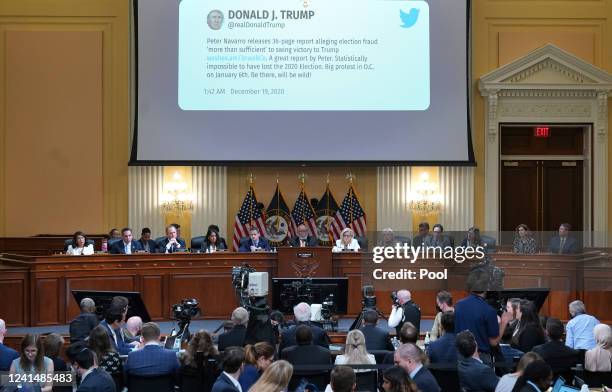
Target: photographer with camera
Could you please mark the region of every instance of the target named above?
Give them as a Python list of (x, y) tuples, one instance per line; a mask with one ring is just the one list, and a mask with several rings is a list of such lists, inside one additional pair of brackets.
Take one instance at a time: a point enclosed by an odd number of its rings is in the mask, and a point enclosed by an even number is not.
[(399, 336), (402, 326), (406, 322), (410, 322), (417, 328), (417, 334), (420, 330), (421, 312), (420, 307), (411, 300), (411, 294), (409, 290), (401, 290), (396, 293), (392, 293), (391, 296), (393, 301), (392, 310), (388, 322), (388, 326), (391, 328), (395, 328), (398, 336)]
[(296, 331), (298, 326), (303, 325), (309, 326), (312, 332), (313, 344), (326, 348), (329, 348), (330, 339), (326, 332), (321, 328), (310, 322), (311, 316), (311, 309), (309, 304), (302, 302), (294, 307), (294, 313), (296, 324), (293, 326), (282, 332), (281, 341), (279, 348), (279, 352), (282, 352), (285, 348), (296, 345)]

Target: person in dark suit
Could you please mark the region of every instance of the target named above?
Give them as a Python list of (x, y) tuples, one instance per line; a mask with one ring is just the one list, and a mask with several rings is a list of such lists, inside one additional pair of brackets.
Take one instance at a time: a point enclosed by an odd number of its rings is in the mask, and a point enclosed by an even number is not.
[(319, 242), (317, 237), (309, 235), (309, 231), (305, 224), (300, 224), (297, 228), (297, 236), (290, 239), (289, 244), (292, 247), (315, 247), (319, 245)]
[(270, 247), (269, 243), (266, 238), (260, 236), (259, 228), (255, 227), (251, 227), (249, 231), (249, 239), (243, 242), (241, 242), (239, 250), (241, 252), (249, 252), (266, 251), (270, 251)]
[(552, 238), (549, 244), (549, 252), (557, 254), (574, 254), (578, 252), (578, 243), (576, 239), (568, 235), (571, 229), (571, 225), (568, 223), (562, 223), (558, 230), (559, 235)]
[[(407, 322), (403, 324), (403, 325), (398, 336), (399, 340), (402, 345), (409, 343), (416, 345), (419, 337), (418, 332), (415, 326), (411, 322)], [(384, 356), (383, 364), (394, 364), (394, 351), (391, 351)]]
[(441, 390), (436, 380), (429, 370), (423, 366), (422, 360), (425, 354), (415, 344), (407, 343), (408, 344), (403, 344), (395, 351), (394, 358), (395, 364), (403, 368), (408, 372), (409, 376), (417, 385), (419, 392), (440, 392)]
[(388, 331), (381, 328), (377, 327), (378, 317), (378, 313), (374, 310), (365, 310), (363, 318), (364, 325), (361, 329), (365, 337), (366, 344), (366, 348), (368, 351), (377, 350), (382, 350), (393, 351), (394, 349)]
[(538, 359), (527, 365), (522, 375), (518, 378), (512, 391), (515, 392), (534, 392), (547, 391), (550, 386), (551, 386), (553, 378), (553, 373), (551, 367), (543, 360)]
[(176, 354), (173, 350), (165, 349), (159, 345), (159, 339), (161, 335), (159, 327), (156, 323), (150, 322), (144, 324), (142, 328), (142, 338), (144, 345), (143, 349), (136, 350), (129, 353), (124, 368), (127, 378), (131, 375), (141, 376), (164, 375), (170, 375), (174, 377), (179, 369), (180, 365)]
[(99, 324), (105, 328), (109, 337), (111, 345), (115, 351), (117, 351), (122, 355), (127, 355), (132, 351), (133, 347), (125, 341), (120, 333), (121, 327), (121, 323), (125, 316), (121, 313), (117, 313), (116, 311), (110, 310), (104, 320)]
[(206, 234), (205, 238), (201, 246), (201, 252), (213, 252), (219, 250), (227, 250), (227, 245), (224, 239), (220, 237), (219, 232), (209, 227)]
[(141, 233), (141, 237), (140, 239), (136, 241), (141, 247), (145, 252), (152, 253), (156, 253), (158, 249), (158, 245), (155, 241), (151, 239), (151, 230), (147, 227), (146, 227), (142, 229)]
[[(295, 336), (297, 345), (285, 348), (281, 352), (281, 359), (286, 360), (294, 366), (311, 365), (332, 365), (332, 360), (331, 353), (329, 349), (313, 344), (313, 334), (311, 328), (307, 325), (302, 324), (302, 325), (297, 326)], [(317, 373), (321, 371), (315, 370), (311, 371), (313, 372), (305, 371), (300, 372), (300, 374)]]
[(232, 347), (224, 351), (222, 361), (223, 372), (219, 376), (213, 385), (212, 392), (240, 392), (241, 388), (238, 379), (241, 373), (245, 356), (243, 348), (239, 347)]
[[(543, 344), (535, 346), (532, 351), (540, 355), (544, 361), (550, 365), (554, 373), (559, 374), (569, 374), (572, 368), (580, 362), (580, 352), (565, 345), (563, 340), (564, 326), (560, 320), (555, 318), (548, 318), (546, 325), (546, 333), (550, 340)], [(568, 380), (570, 379), (564, 375), (565, 379)]]
[(418, 226), (418, 233), (413, 239), (412, 243), (413, 243), (415, 247), (424, 245), (426, 240), (429, 237), (429, 233), (430, 227), (428, 222), (421, 222)]
[(7, 331), (6, 324), (4, 320), (0, 319), (0, 371), (9, 371), (11, 364), (14, 360), (20, 356), (18, 352), (11, 348), (3, 344), (4, 337)]
[(427, 348), (427, 355), (431, 363), (451, 363), (453, 364), (457, 362), (457, 350), (455, 346), (456, 334), (455, 336), (454, 313), (455, 312), (449, 311), (442, 313), (441, 322), (442, 336), (433, 342), (430, 343)]
[(417, 334), (420, 330), (421, 311), (419, 306), (411, 300), (411, 294), (409, 290), (399, 290), (396, 295), (398, 301), (392, 305), (392, 310), (388, 320), (388, 326), (391, 328), (396, 328), (396, 333), (398, 336), (402, 326), (405, 322), (411, 322), (417, 329)]
[(115, 383), (109, 374), (95, 365), (95, 357), (94, 352), (87, 348), (84, 348), (74, 356), (73, 367), (80, 376), (81, 378), (81, 382), (76, 392), (116, 392)]
[(187, 250), (186, 245), (184, 240), (178, 237), (177, 228), (173, 225), (169, 225), (166, 229), (166, 237), (158, 245), (158, 253), (173, 253)]
[(327, 349), (329, 346), (330, 339), (326, 332), (318, 326), (310, 322), (311, 314), (310, 306), (306, 303), (302, 302), (294, 307), (294, 314), (296, 322), (296, 325), (290, 327), (282, 332), (281, 338), (281, 342), (279, 346), (279, 352), (282, 352), (286, 348), (297, 345), (296, 333), (299, 326), (304, 325), (308, 326), (311, 330), (313, 338), (313, 344), (320, 346)]
[(143, 250), (139, 242), (133, 240), (132, 230), (126, 227), (122, 229), (122, 240), (117, 242), (112, 245), (110, 252), (112, 254), (133, 254), (137, 252)]
[(227, 348), (232, 346), (243, 347), (246, 335), (247, 326), (249, 319), (248, 311), (242, 307), (238, 307), (232, 312), (231, 319), (235, 326), (227, 332), (222, 333), (218, 338), (218, 347), (219, 351), (223, 351)]
[(97, 315), (95, 314), (96, 308), (95, 302), (90, 298), (83, 298), (80, 303), (80, 307), (81, 313), (73, 320), (69, 323), (70, 342), (73, 343), (86, 339), (89, 335), (91, 331), (99, 322)]
[(468, 330), (457, 333), (456, 340), (456, 346), (459, 353), (462, 357), (459, 362), (457, 369), (461, 388), (465, 392), (494, 392), (499, 380), (492, 368), (486, 365), (480, 360), (476, 341), (474, 335)]

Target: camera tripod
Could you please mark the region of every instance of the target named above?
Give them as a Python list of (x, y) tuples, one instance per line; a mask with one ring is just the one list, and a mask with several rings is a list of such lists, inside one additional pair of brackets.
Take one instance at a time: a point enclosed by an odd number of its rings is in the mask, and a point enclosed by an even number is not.
[(349, 329), (349, 331), (361, 328), (362, 325), (365, 312), (368, 311), (372, 310), (377, 312), (378, 316), (379, 317), (384, 319), (387, 320), (387, 319), (382, 313), (375, 305), (373, 306), (367, 306), (363, 305), (361, 310), (359, 314), (355, 319), (351, 325)]
[[(192, 320), (186, 320), (182, 319), (178, 321), (178, 332), (176, 328), (173, 328), (170, 334), (169, 338), (174, 338), (173, 347), (180, 349), (183, 341), (189, 341), (191, 336), (189, 329), (190, 321)], [(165, 347), (168, 348), (170, 347)]]

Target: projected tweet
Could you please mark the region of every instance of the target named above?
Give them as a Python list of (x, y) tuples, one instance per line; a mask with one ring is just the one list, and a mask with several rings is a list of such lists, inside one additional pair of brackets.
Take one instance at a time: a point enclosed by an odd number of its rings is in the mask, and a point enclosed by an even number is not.
[(256, 3), (246, 0), (219, 0), (203, 2), (199, 0), (181, 0), (179, 7), (179, 39), (178, 106), (184, 110), (406, 110), (425, 111), (430, 104), (429, 7), (425, 1), (345, 0), (308, 0), (304, 1), (264, 0)]

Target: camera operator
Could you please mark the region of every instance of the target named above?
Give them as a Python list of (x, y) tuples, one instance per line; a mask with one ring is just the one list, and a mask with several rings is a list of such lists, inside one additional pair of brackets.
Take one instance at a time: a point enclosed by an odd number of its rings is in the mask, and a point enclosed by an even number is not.
[(231, 320), (234, 325), (234, 327), (227, 332), (220, 334), (218, 340), (218, 347), (219, 351), (224, 351), (228, 347), (234, 346), (241, 347), (244, 345), (245, 336), (246, 336), (247, 325), (249, 321), (249, 315), (247, 310), (242, 307), (238, 307), (231, 313)]
[(259, 342), (267, 342), (275, 347), (278, 339), (278, 332), (276, 322), (272, 320), (270, 313), (270, 309), (267, 305), (265, 296), (261, 298), (251, 298), (251, 302), (247, 307), (249, 314), (248, 324), (246, 329), (246, 333), (244, 341), (244, 345), (251, 344), (255, 344)]
[(406, 322), (410, 322), (417, 328), (417, 334), (420, 330), (421, 312), (420, 307), (411, 300), (411, 293), (407, 290), (400, 290), (395, 295), (391, 313), (389, 317), (388, 324), (389, 328), (395, 328), (398, 336), (399, 336), (402, 326)]
[(281, 341), (279, 351), (280, 353), (285, 348), (296, 345), (296, 331), (297, 327), (304, 324), (309, 326), (312, 332), (313, 340), (313, 344), (326, 348), (329, 348), (330, 339), (326, 332), (321, 328), (310, 322), (311, 314), (311, 308), (307, 303), (303, 302), (294, 307), (294, 313), (296, 324), (287, 329), (282, 332)]
[(498, 345), (512, 316), (508, 311), (504, 311), (499, 320), (495, 309), (485, 301), (486, 292), (490, 286), (490, 276), (486, 269), (475, 269), (470, 272), (467, 281), (467, 287), (470, 294), (468, 297), (461, 299), (455, 306), (455, 332), (457, 333), (468, 330), (473, 334), (477, 343), (480, 358), (484, 363), (491, 364), (492, 360), (493, 349)]

